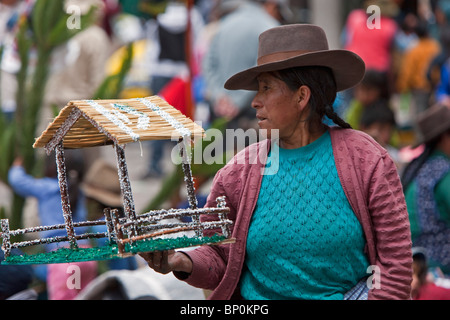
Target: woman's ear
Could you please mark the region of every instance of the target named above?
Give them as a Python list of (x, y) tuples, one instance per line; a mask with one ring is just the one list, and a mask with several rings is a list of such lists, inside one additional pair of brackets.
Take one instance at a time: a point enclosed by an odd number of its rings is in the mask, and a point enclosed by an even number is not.
[(309, 103), (310, 98), (311, 96), (311, 92), (310, 88), (304, 85), (297, 90), (298, 102), (297, 102), (301, 112), (302, 111), (303, 111)]

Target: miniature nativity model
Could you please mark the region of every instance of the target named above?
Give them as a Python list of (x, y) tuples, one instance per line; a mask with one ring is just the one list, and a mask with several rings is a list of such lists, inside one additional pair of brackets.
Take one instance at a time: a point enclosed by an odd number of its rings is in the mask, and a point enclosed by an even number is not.
[[(217, 198), (217, 208), (198, 208), (191, 169), (189, 148), (181, 148), (180, 152), (190, 208), (184, 209), (154, 210), (143, 214), (136, 214), (125, 155), (125, 144), (149, 140), (178, 139), (185, 142), (190, 138), (205, 135), (202, 128), (158, 96), (146, 97), (148, 98), (113, 100), (82, 100), (69, 102), (35, 142), (33, 148), (44, 148), (48, 156), (55, 150), (64, 221), (64, 225), (40, 226), (26, 229), (10, 230), (8, 219), (1, 219), (2, 249), (6, 255), (2, 264), (32, 264), (61, 263), (96, 260), (105, 260), (124, 257), (142, 252), (174, 249), (208, 244), (212, 245), (233, 242), (229, 229), (232, 222), (226, 217), (229, 211), (223, 198)], [(116, 153), (118, 172), (123, 199), (124, 217), (119, 217), (117, 211), (108, 208), (104, 210), (105, 220), (73, 222), (71, 208), (69, 201), (64, 153), (64, 149), (76, 149), (113, 144)], [(16, 256), (11, 254), (11, 249), (60, 242), (70, 243), (69, 245), (50, 252)], [(65, 229), (67, 235), (19, 242), (11, 241), (14, 236), (56, 229)], [(108, 238), (107, 246), (95, 248), (81, 248), (76, 241), (96, 238)], [(106, 232), (78, 234), (75, 228), (97, 225), (106, 225)], [(204, 236), (204, 230), (218, 231), (212, 236)], [(207, 221), (201, 221), (200, 215), (209, 215)], [(176, 222), (163, 223), (169, 219)]]

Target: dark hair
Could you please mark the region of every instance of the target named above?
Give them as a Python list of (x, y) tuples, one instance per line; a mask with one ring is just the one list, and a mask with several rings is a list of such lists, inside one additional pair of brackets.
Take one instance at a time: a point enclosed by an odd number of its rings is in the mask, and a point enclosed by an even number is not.
[(368, 127), (375, 123), (389, 124), (395, 127), (396, 123), (395, 115), (389, 105), (387, 101), (383, 100), (378, 100), (373, 103), (367, 106), (364, 110), (361, 116), (360, 125), (364, 127)]
[(415, 32), (419, 38), (424, 38), (429, 36), (429, 29), (428, 24), (426, 21), (420, 20), (419, 21), (415, 29)]
[(413, 263), (416, 267), (415, 271), (421, 285), (424, 285), (426, 282), (426, 280), (428, 272), (428, 266), (426, 256), (422, 253), (416, 253), (414, 254), (413, 255)]
[(390, 99), (390, 90), (388, 86), (388, 77), (386, 73), (386, 72), (379, 71), (377, 70), (370, 69), (365, 72), (365, 75), (360, 85), (369, 88), (374, 88), (380, 91), (380, 98), (388, 100)]
[(437, 148), (444, 134), (450, 134), (450, 129), (437, 137), (425, 143), (425, 149), (420, 156), (412, 160), (406, 167), (403, 172), (401, 179), (404, 190), (413, 182), (422, 166), (426, 163), (433, 153)]
[(327, 116), (336, 124), (343, 128), (351, 128), (351, 126), (338, 116), (332, 107), (337, 95), (337, 85), (332, 71), (329, 67), (315, 66), (309, 67), (296, 67), (275, 72), (275, 76), (285, 82), (290, 90), (294, 91), (304, 85), (310, 88), (311, 92), (310, 102), (309, 100), (310, 112), (307, 121), (310, 125), (310, 129), (313, 122), (322, 122), (325, 116)]

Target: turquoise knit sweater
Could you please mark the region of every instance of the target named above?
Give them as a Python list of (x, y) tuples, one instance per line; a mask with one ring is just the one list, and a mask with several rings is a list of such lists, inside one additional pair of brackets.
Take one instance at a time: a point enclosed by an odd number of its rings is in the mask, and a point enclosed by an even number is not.
[[(264, 175), (259, 196), (249, 229), (245, 265), (240, 285), (242, 296), (246, 299), (342, 299), (344, 294), (365, 276), (369, 263), (364, 252), (365, 240), (362, 228), (351, 208), (340, 183), (334, 159), (330, 136), (328, 132), (313, 143), (300, 149), (290, 150), (280, 148), (278, 172), (274, 175)], [(275, 161), (272, 152), (268, 163)]]

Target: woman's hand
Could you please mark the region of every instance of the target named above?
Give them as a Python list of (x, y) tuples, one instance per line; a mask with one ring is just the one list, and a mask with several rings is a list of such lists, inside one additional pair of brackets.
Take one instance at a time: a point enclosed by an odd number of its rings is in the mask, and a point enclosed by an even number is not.
[(192, 271), (192, 261), (186, 254), (172, 250), (167, 251), (160, 251), (140, 253), (138, 254), (148, 263), (149, 267), (160, 273), (165, 274), (175, 271), (178, 272), (184, 272), (190, 274)]

